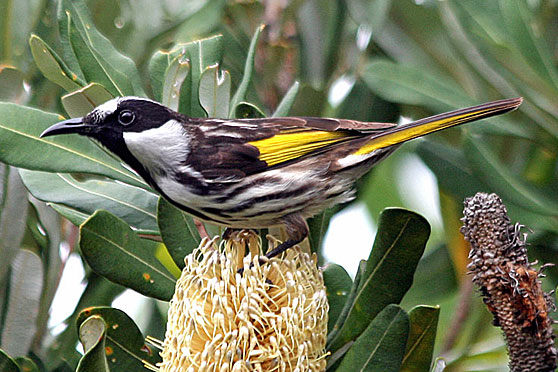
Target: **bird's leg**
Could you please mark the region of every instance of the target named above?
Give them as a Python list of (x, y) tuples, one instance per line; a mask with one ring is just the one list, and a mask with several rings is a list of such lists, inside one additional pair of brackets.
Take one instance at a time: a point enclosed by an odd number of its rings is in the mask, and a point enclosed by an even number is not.
[[(292, 214), (294, 215), (289, 215), (283, 218), (286, 229), (287, 235), (289, 238), (272, 250), (265, 254), (266, 259), (259, 258), (260, 265), (263, 265), (267, 259), (270, 259), (279, 255), (286, 251), (288, 249), (303, 241), (307, 237), (309, 229), (305, 220), (300, 214)], [(242, 275), (244, 269), (240, 268), (237, 272)], [(249, 265), (252, 267), (253, 263)]]
[(288, 249), (301, 242), (308, 236), (309, 229), (307, 224), (305, 220), (301, 215), (297, 214), (292, 214), (294, 215), (289, 215), (283, 218), (287, 233), (288, 239), (269, 252), (267, 252), (265, 256), (269, 259), (277, 256), (283, 253)]
[(196, 218), (193, 219), (196, 229), (197, 229), (200, 236), (200, 238), (208, 238), (209, 240), (209, 235), (202, 221)]
[(225, 227), (221, 237), (223, 240), (227, 240), (231, 238), (234, 233), (237, 233), (243, 229), (232, 228), (228, 227)]
[[(269, 259), (278, 256), (290, 248), (301, 242), (305, 239), (304, 238), (300, 240), (289, 239), (283, 242), (275, 248), (272, 250), (266, 253), (265, 256)], [(264, 263), (262, 261), (260, 258), (260, 263)]]

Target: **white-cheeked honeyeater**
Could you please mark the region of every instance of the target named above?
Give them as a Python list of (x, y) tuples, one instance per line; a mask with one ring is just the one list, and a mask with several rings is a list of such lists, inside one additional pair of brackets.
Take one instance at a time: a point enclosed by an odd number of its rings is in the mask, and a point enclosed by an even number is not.
[(289, 238), (267, 256), (272, 257), (302, 241), (308, 234), (306, 219), (331, 206), (351, 200), (355, 181), (406, 141), (457, 125), (505, 113), (517, 108), (522, 102), (521, 98), (501, 100), (437, 115), (402, 125), (327, 118), (290, 117), (238, 119), (192, 118), (176, 112), (152, 100), (135, 97), (123, 97), (113, 99), (97, 107), (89, 115), (60, 122), (46, 129), (41, 137), (75, 133), (93, 138), (119, 157), (139, 174), (143, 179), (171, 203), (200, 220), (235, 229), (243, 228), (256, 229), (284, 225)]

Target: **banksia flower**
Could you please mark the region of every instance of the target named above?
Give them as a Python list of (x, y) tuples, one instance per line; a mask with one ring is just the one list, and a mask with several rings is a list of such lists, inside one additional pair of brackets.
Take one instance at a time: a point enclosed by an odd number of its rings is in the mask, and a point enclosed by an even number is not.
[(542, 371), (555, 371), (557, 356), (554, 346), (554, 334), (551, 326), (553, 322), (548, 315), (549, 310), (554, 308), (554, 304), (550, 295), (543, 292), (539, 278), (542, 274), (529, 263), (525, 246), (525, 236), (521, 232), (521, 224), (511, 224), (505, 206), (496, 194), (477, 193), (474, 197), (465, 199), (465, 203), (462, 233), (471, 244), (469, 269), (475, 284), (479, 286), (485, 303), (494, 316), (494, 324), (502, 328), (508, 347), (510, 369), (514, 372)]
[[(321, 272), (317, 269), (315, 260), (297, 247), (289, 250), (280, 258), (273, 258), (261, 264), (255, 256), (261, 254), (261, 241), (254, 233), (243, 231), (222, 242), (221, 247), (217, 247), (216, 240), (204, 240), (194, 252), (185, 258), (185, 267), (176, 285), (175, 293), (170, 303), (165, 341), (159, 344), (163, 361), (153, 369), (160, 372), (213, 371), (325, 371), (328, 302)], [(245, 246), (246, 241), (251, 252), (244, 258)], [(269, 245), (273, 246), (276, 242), (270, 237)], [(242, 274), (237, 272), (239, 268), (245, 268)]]

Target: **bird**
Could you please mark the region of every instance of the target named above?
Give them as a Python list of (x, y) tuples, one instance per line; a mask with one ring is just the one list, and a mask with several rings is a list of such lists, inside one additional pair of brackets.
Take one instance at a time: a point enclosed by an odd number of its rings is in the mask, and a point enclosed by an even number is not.
[(224, 227), (230, 231), (240, 229), (259, 229), (280, 226), (285, 228), (287, 239), (264, 255), (269, 258), (277, 256), (305, 239), (309, 231), (306, 219), (330, 207), (354, 199), (354, 182), (388, 156), (404, 142), (457, 125), (499, 115), (516, 109), (523, 102), (521, 97), (490, 102), (425, 118), (402, 125), (331, 118), (300, 117), (245, 118), (237, 119), (195, 118), (184, 115), (148, 98), (125, 96), (112, 99), (96, 107), (84, 117), (67, 119), (48, 127), (40, 136), (44, 137), (66, 134), (79, 134), (95, 140), (127, 164), (166, 200), (197, 219)]

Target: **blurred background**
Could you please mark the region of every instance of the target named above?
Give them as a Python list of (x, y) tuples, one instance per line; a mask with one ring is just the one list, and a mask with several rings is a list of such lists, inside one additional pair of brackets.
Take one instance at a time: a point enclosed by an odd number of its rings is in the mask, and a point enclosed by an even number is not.
[[(409, 308), (417, 304), (441, 305), (435, 356), (445, 357), (449, 371), (507, 371), (504, 343), (499, 330), (489, 325), (492, 319), (466, 275), (468, 247), (459, 232), (463, 199), (480, 191), (498, 193), (508, 207), (512, 220), (527, 226), (530, 260), (558, 263), (558, 68), (558, 1), (554, 0), (446, 0), (291, 0), (186, 0), (87, 0), (95, 27), (123, 54), (132, 58), (142, 76), (147, 96), (155, 96), (147, 77), (153, 53), (168, 50), (174, 45), (221, 33), (225, 39), (222, 67), (230, 72), (233, 87), (239, 86), (251, 37), (260, 24), (266, 24), (256, 50), (254, 76), (246, 99), (270, 116), (295, 81), (301, 85), (289, 115), (335, 117), (371, 121), (403, 122), (496, 99), (524, 96), (525, 101), (517, 112), (446, 131), (406, 144), (359, 182), (357, 200), (336, 210), (323, 244), (321, 263), (336, 262), (354, 276), (360, 260), (369, 256), (379, 212), (386, 207), (403, 206), (424, 215), (432, 227), (432, 236), (402, 307)], [(42, 256), (46, 275), (35, 279), (44, 289), (38, 300), (38, 322), (33, 327), (31, 349), (39, 354), (71, 351), (56, 349), (68, 333), (66, 320), (74, 311), (88, 283), (97, 283), (95, 297), (132, 315), (144, 332), (161, 338), (167, 305), (108, 284), (84, 267), (75, 250), (78, 229), (25, 191), (16, 170), (0, 163), (0, 249), (6, 252), (20, 246)], [(45, 77), (35, 62), (29, 40), (33, 33), (61, 54), (56, 12), (57, 0), (0, 0), (0, 99), (67, 115), (59, 98), (68, 91)], [(558, 270), (550, 268), (544, 281), (545, 289), (552, 290), (558, 282)], [(0, 280), (8, 276), (8, 268), (0, 266)], [(9, 303), (4, 290), (3, 303)]]

